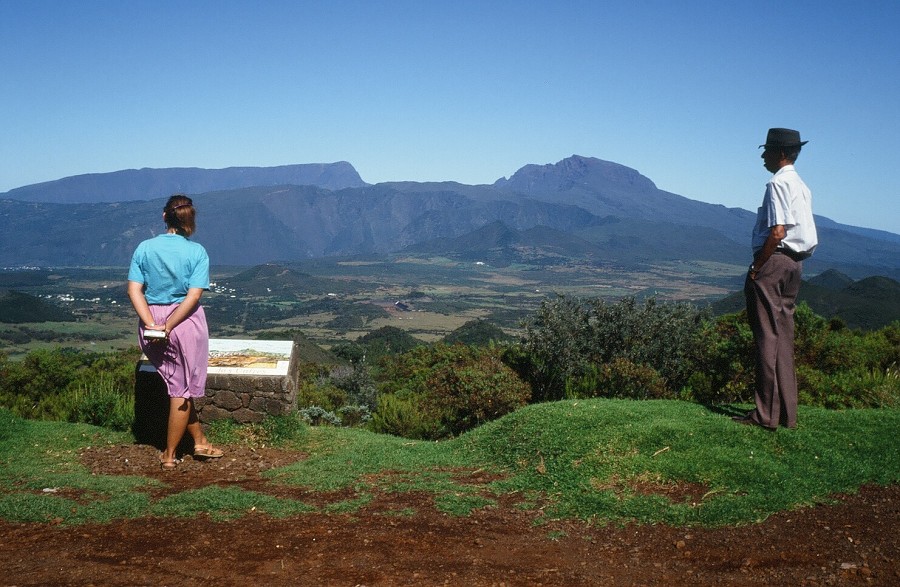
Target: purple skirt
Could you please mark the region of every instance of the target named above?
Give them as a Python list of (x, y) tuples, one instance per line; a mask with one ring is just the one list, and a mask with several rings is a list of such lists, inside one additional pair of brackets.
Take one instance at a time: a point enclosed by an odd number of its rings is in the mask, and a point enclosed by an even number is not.
[[(207, 322), (203, 308), (198, 305), (196, 309), (170, 333), (168, 339), (157, 340), (146, 340), (143, 335), (143, 325), (140, 323), (138, 333), (140, 348), (166, 383), (169, 396), (175, 398), (191, 398), (204, 396), (206, 383), (209, 353), (209, 339)], [(170, 305), (149, 305), (155, 323), (164, 324), (166, 320), (179, 304), (175, 303)]]

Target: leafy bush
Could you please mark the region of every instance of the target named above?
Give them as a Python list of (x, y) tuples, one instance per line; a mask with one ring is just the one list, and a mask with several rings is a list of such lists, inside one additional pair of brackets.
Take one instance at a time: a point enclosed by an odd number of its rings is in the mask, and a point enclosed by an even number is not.
[(71, 406), (68, 412), (68, 421), (86, 423), (121, 431), (126, 431), (130, 429), (134, 420), (134, 389), (127, 390), (117, 386), (101, 372), (94, 387), (84, 386), (76, 392), (71, 394)]
[(432, 347), (420, 347), (385, 362), (379, 377), (381, 385), (378, 407), (373, 419), (373, 425), (378, 430), (415, 438), (438, 438), (460, 433), (510, 412), (526, 404), (530, 395), (530, 389), (513, 370), (503, 363), (501, 350), (496, 348), (479, 348), (456, 345), (438, 344)]
[(341, 420), (335, 413), (318, 406), (313, 406), (299, 409), (298, 413), (304, 421), (314, 426), (328, 425), (337, 426), (341, 426)]
[(414, 394), (390, 394), (380, 394), (376, 412), (372, 415), (371, 426), (373, 431), (396, 436), (415, 439), (434, 438), (438, 436), (438, 423), (425, 417), (424, 412), (421, 408), (421, 397)]
[[(800, 404), (832, 408), (867, 407), (886, 407), (897, 405), (900, 398), (897, 389), (896, 365), (900, 354), (900, 327), (893, 325), (874, 332), (847, 329), (840, 320), (828, 320), (813, 313), (807, 304), (799, 303), (795, 313), (795, 360)], [(682, 397), (706, 403), (752, 402), (755, 382), (755, 366), (753, 337), (746, 319), (746, 313), (742, 312), (723, 316), (706, 323), (697, 340), (696, 371), (688, 380)]]
[(795, 347), (797, 361), (813, 366), (826, 373), (833, 374), (850, 369), (874, 369), (883, 370), (897, 362), (899, 345), (891, 339), (890, 327), (874, 332), (866, 332), (842, 328), (834, 329), (834, 324), (814, 315), (805, 304), (799, 304), (797, 314), (799, 327), (797, 333)]
[(688, 303), (659, 303), (652, 298), (639, 305), (634, 298), (625, 298), (613, 304), (600, 299), (583, 299), (561, 296), (543, 303), (535, 318), (527, 323), (523, 343), (527, 362), (520, 364), (533, 387), (536, 400), (551, 400), (563, 398), (572, 380), (579, 381), (598, 366), (624, 359), (635, 365), (644, 365), (656, 371), (670, 390), (677, 391), (688, 382), (695, 362), (696, 338), (703, 325), (703, 313)]
[(498, 418), (526, 404), (531, 395), (529, 386), (513, 371), (502, 362), (499, 352), (491, 350), (476, 351), (473, 347), (458, 346), (451, 347), (458, 353), (453, 361), (437, 365), (426, 380), (425, 411), (441, 423), (443, 435), (456, 435)]
[[(0, 406), (7, 407), (17, 415), (26, 418), (69, 421), (79, 417), (71, 413), (82, 402), (116, 403), (115, 395), (132, 393), (134, 388), (134, 367), (139, 356), (137, 350), (103, 354), (79, 351), (75, 349), (58, 347), (53, 349), (39, 349), (31, 352), (20, 362), (9, 361), (5, 356), (0, 356)], [(99, 406), (91, 408), (82, 405), (81, 411), (101, 410)], [(116, 390), (104, 399), (97, 399), (110, 390)]]
[(371, 421), (372, 417), (372, 413), (369, 407), (365, 405), (345, 405), (338, 410), (338, 415), (344, 427), (352, 427), (364, 425)]
[(298, 407), (320, 406), (329, 411), (333, 411), (346, 404), (347, 400), (347, 393), (333, 385), (329, 376), (330, 370), (326, 365), (304, 364), (300, 369), (298, 380)]
[(567, 385), (566, 396), (570, 398), (585, 398), (598, 397), (640, 399), (671, 399), (675, 394), (667, 388), (665, 382), (656, 370), (646, 365), (633, 363), (627, 359), (615, 358), (611, 362), (601, 365), (591, 365), (581, 377), (570, 379)]
[(376, 388), (368, 368), (365, 363), (357, 363), (350, 366), (339, 366), (332, 369), (329, 374), (329, 381), (331, 385), (344, 392), (350, 405), (364, 406), (370, 409), (374, 409), (376, 405)]
[(744, 402), (752, 400), (755, 377), (755, 350), (752, 332), (746, 318), (746, 311), (705, 321), (697, 335), (693, 370), (681, 392), (681, 397), (704, 403), (719, 403)]
[(307, 415), (311, 418), (319, 418), (317, 410), (321, 409), (333, 416), (327, 418), (327, 423), (334, 425), (355, 426), (367, 423), (371, 418), (371, 414), (377, 404), (377, 391), (366, 364), (356, 364), (349, 366), (343, 365), (328, 369), (324, 366), (306, 365), (301, 371), (298, 398), (298, 405), (303, 409), (314, 410)]
[(806, 365), (800, 365), (797, 370), (799, 394), (799, 399), (802, 404), (836, 409), (851, 408), (891, 408), (900, 407), (900, 373), (895, 366), (884, 370), (859, 368), (844, 370), (834, 374), (829, 374)]

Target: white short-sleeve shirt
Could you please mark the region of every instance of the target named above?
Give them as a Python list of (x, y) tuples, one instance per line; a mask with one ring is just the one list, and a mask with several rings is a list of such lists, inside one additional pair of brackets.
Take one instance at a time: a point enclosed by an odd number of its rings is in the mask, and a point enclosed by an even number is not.
[(818, 244), (817, 235), (812, 209), (812, 197), (809, 189), (800, 177), (793, 165), (787, 165), (776, 172), (767, 184), (762, 205), (758, 208), (757, 217), (752, 237), (752, 246), (754, 254), (762, 248), (772, 228), (777, 225), (784, 225), (787, 235), (781, 242), (781, 247), (789, 248), (792, 252), (811, 254)]

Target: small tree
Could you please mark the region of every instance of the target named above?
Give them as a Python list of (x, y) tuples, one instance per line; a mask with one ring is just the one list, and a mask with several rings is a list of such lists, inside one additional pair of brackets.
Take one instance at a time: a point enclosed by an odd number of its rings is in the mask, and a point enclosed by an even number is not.
[(694, 371), (697, 355), (696, 341), (703, 325), (703, 313), (688, 303), (659, 303), (652, 298), (639, 305), (634, 298), (625, 298), (612, 305), (599, 298), (587, 300), (562, 296), (554, 300), (545, 301), (532, 321), (527, 323), (523, 340), (524, 360), (516, 361), (534, 387), (536, 400), (562, 399), (573, 382), (586, 378), (600, 366), (612, 363), (618, 359), (652, 368), (663, 380), (672, 394), (680, 391)]
[(480, 348), (457, 345), (450, 346), (440, 343), (432, 347), (420, 347), (399, 356), (387, 359), (379, 375), (381, 385), (377, 413), (372, 417), (376, 430), (400, 435), (417, 434), (427, 438), (439, 438), (461, 433), (512, 411), (526, 404), (530, 396), (530, 388), (513, 370), (503, 363), (501, 350), (497, 348)]

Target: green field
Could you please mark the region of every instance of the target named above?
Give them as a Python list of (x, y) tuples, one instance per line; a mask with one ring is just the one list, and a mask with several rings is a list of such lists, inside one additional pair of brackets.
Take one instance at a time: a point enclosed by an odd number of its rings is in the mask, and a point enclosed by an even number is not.
[[(215, 286), (203, 298), (213, 338), (257, 338), (299, 331), (323, 347), (354, 339), (383, 326), (395, 326), (428, 343), (439, 340), (472, 319), (487, 319), (514, 336), (522, 323), (547, 298), (560, 294), (616, 299), (625, 296), (654, 296), (662, 300), (688, 300), (704, 303), (724, 297), (744, 268), (701, 262), (647, 267), (637, 271), (575, 263), (552, 266), (511, 265), (504, 267), (432, 257), (407, 256), (369, 260), (319, 259), (290, 264), (247, 277), (248, 267), (214, 268), (211, 276)], [(86, 350), (109, 351), (135, 345), (135, 319), (125, 292), (125, 268), (69, 268), (49, 270), (0, 272), (2, 287), (45, 298), (73, 313), (79, 321), (67, 323), (0, 324), (0, 346), (10, 357), (19, 357), (36, 348), (62, 345)]]

